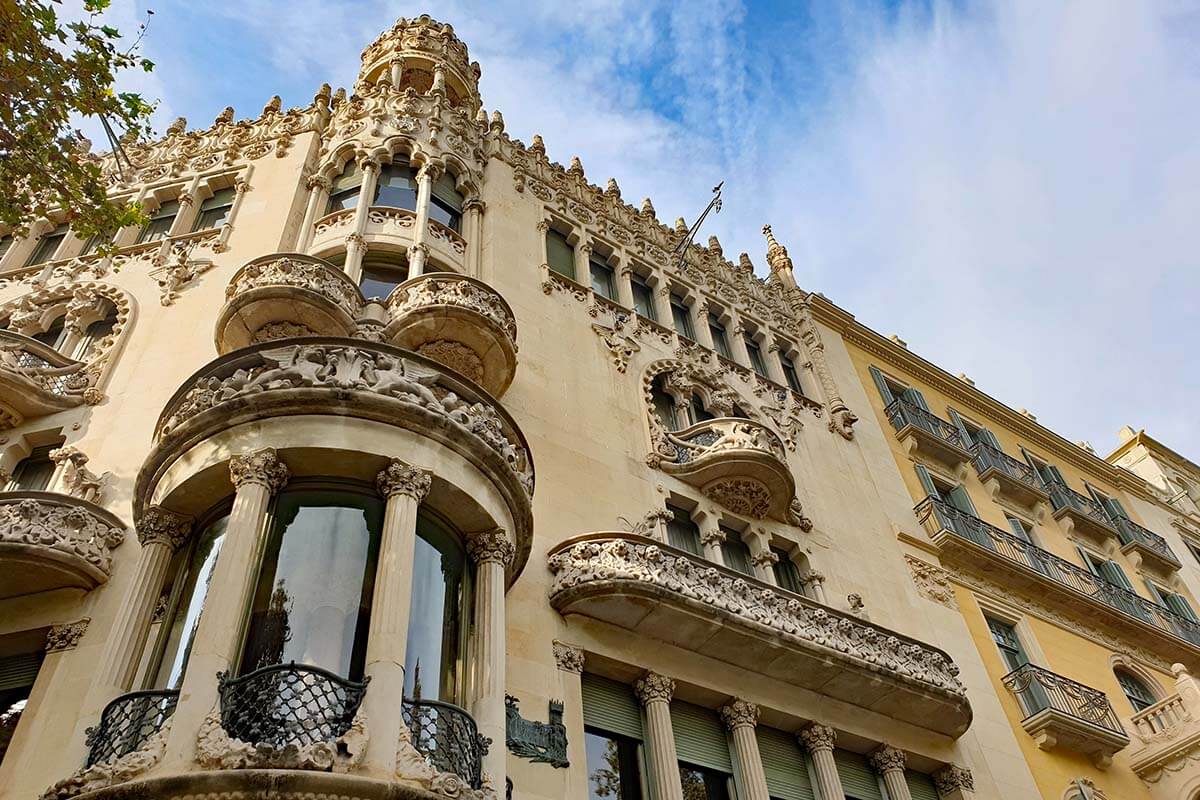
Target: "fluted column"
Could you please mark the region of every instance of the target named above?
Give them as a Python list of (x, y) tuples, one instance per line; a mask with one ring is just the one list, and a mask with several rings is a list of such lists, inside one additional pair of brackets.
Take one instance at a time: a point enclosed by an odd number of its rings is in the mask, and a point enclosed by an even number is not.
[(798, 737), (801, 744), (809, 754), (813, 764), (814, 776), (821, 800), (842, 800), (845, 796), (834, 756), (834, 749), (836, 741), (836, 733), (832, 728), (816, 723), (811, 723), (799, 732)]
[[(554, 639), (552, 646), (560, 680), (560, 696), (564, 704), (563, 724), (566, 728), (568, 761), (577, 765), (586, 764), (585, 734), (583, 718), (582, 685), (581, 680), (586, 657), (583, 648)], [(570, 769), (567, 779), (567, 797), (576, 798), (588, 797), (588, 776), (585, 769)]]
[(265, 448), (230, 458), (230, 475), (235, 494), (224, 537), (209, 583), (220, 590), (208, 593), (199, 617), (163, 762), (181, 765), (194, 759), (196, 735), (203, 718), (218, 708), (217, 674), (237, 668), (246, 615), (259, 572), (266, 536), (267, 512), (272, 495), (286, 484), (291, 473), (273, 448)]
[(889, 800), (912, 800), (911, 794), (905, 776), (906, 755), (903, 751), (885, 744), (873, 752), (870, 758), (870, 764), (883, 778)]
[(343, 270), (357, 284), (361, 278), (362, 262), (366, 249), (362, 234), (365, 230), (368, 219), (368, 213), (374, 197), (380, 166), (377, 159), (366, 157), (360, 157), (358, 163), (362, 178), (355, 208), (352, 232), (346, 238), (346, 252)]
[(331, 182), (329, 178), (319, 174), (310, 176), (307, 181), (309, 192), (308, 202), (296, 245), (296, 251), (306, 253), (311, 246), (316, 221), (328, 204), (328, 196), (331, 186)]
[(427, 247), (425, 243), (428, 237), (429, 213), (433, 182), (440, 176), (440, 168), (427, 162), (419, 168), (417, 175), (417, 184), (416, 215), (414, 225), (414, 236), (413, 245), (409, 253), (409, 278), (424, 274), (427, 257)]
[(473, 197), (466, 200), (463, 205), (463, 234), (466, 241), (465, 268), (468, 275), (487, 281), (491, 277), (482, 275), (482, 218), (487, 205), (477, 197)]
[(675, 686), (674, 681), (667, 677), (653, 672), (648, 672), (633, 685), (635, 693), (644, 708), (647, 728), (644, 732), (649, 771), (650, 796), (655, 800), (684, 800), (670, 714), (670, 704)]
[(974, 790), (973, 775), (969, 769), (952, 764), (948, 764), (933, 774), (933, 778), (940, 800), (971, 800), (974, 796)]
[(498, 528), (470, 535), (467, 542), (468, 553), (476, 564), (474, 653), (476, 661), (476, 697), (472, 710), (481, 734), (491, 739), (493, 744), (484, 760), (484, 770), (490, 776), (494, 786), (505, 786), (505, 748), (506, 628), (505, 599), (506, 571), (515, 557), (515, 549), (504, 530)]
[(404, 694), (404, 669), (411, 604), (414, 556), (418, 510), (431, 485), (430, 473), (399, 460), (393, 460), (378, 475), (376, 480), (379, 491), (387, 499), (373, 593), (364, 673), (371, 681), (363, 700), (363, 708), (371, 733), (364, 760), (365, 769), (377, 777), (391, 779), (395, 774), (397, 742), (403, 722), (400, 712)]
[(734, 700), (720, 709), (721, 718), (731, 733), (734, 754), (740, 769), (746, 800), (770, 800), (765, 774), (755, 733), (759, 717), (759, 709), (757, 705), (739, 698)]

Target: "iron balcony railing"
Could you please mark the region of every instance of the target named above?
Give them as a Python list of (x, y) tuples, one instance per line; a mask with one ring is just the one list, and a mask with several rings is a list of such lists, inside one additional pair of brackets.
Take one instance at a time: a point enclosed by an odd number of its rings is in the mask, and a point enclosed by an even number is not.
[(1047, 486), (1053, 510), (1057, 511), (1068, 508), (1110, 529), (1115, 528), (1101, 505), (1092, 498), (1077, 492), (1059, 483), (1051, 482)]
[(910, 425), (920, 429), (959, 449), (966, 450), (966, 445), (959, 430), (956, 426), (917, 406), (901, 398), (897, 398), (885, 408), (885, 414), (897, 432)]
[(474, 720), (464, 709), (449, 703), (433, 700), (404, 698), (402, 705), (403, 720), (410, 732), (413, 746), (436, 770), (455, 774), (475, 790), (482, 787), (482, 760), (491, 743), (489, 739), (480, 735)]
[(113, 761), (140, 749), (150, 737), (162, 729), (165, 722), (174, 712), (180, 694), (177, 690), (134, 691), (114, 699), (104, 708), (99, 723), (86, 731), (86, 743), (89, 748), (87, 763), (88, 767)]
[(1200, 647), (1200, 622), (1184, 617), (1125, 588), (1111, 583), (1072, 563), (949, 505), (935, 497), (928, 497), (914, 508), (918, 518), (932, 534), (945, 531), (993, 552), (1000, 557), (1036, 571), (1049, 580), (1069, 588), (1126, 615)]
[(1018, 699), (1025, 712), (1025, 720), (1049, 709), (1091, 724), (1122, 736), (1126, 734), (1105, 693), (1032, 664), (1026, 664), (1007, 674), (1003, 679), (1004, 684)]
[(1159, 535), (1125, 518), (1118, 518), (1116, 522), (1118, 535), (1123, 544), (1137, 543), (1157, 553), (1161, 556), (1176, 564), (1180, 564), (1179, 560), (1165, 539)]
[(302, 746), (337, 740), (349, 730), (366, 690), (367, 682), (349, 681), (318, 667), (293, 663), (266, 666), (235, 679), (223, 672), (218, 675), (222, 725), (230, 737), (247, 743), (281, 748), (290, 745)]
[(974, 457), (974, 463), (977, 474), (981, 474), (993, 469), (1031, 487), (1040, 491), (1045, 491), (1034, 469), (1027, 463), (1015, 458), (984, 442), (980, 441), (974, 443), (970, 449)]

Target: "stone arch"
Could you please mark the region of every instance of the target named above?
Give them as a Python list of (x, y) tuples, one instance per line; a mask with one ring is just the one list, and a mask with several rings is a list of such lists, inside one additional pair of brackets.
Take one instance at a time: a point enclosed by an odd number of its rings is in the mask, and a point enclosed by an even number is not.
[(665, 389), (676, 400), (676, 408), (686, 405), (692, 393), (699, 395), (705, 404), (717, 417), (730, 416), (735, 404), (745, 412), (749, 418), (759, 421), (761, 416), (751, 398), (735, 390), (726, 379), (723, 371), (711, 354), (701, 352), (695, 353), (676, 353), (674, 358), (657, 360), (648, 365), (643, 373), (642, 392), (652, 449), (670, 457), (675, 453), (667, 438), (667, 431), (655, 410), (654, 389), (656, 379), (664, 375)]
[(1122, 653), (1116, 653), (1109, 658), (1110, 668), (1114, 674), (1114, 681), (1119, 671), (1123, 671), (1134, 677), (1150, 690), (1156, 701), (1166, 698), (1170, 693), (1156, 677), (1130, 656)]

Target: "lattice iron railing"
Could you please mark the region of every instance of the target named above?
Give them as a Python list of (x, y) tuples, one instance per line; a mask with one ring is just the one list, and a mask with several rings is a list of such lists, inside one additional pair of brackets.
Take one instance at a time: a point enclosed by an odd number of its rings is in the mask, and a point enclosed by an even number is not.
[(318, 667), (292, 663), (264, 667), (237, 678), (229, 678), (225, 672), (218, 675), (222, 725), (229, 736), (248, 743), (279, 748), (291, 745), (301, 746), (337, 740), (349, 730), (366, 690), (367, 682), (349, 681)]
[(1020, 701), (1027, 719), (1047, 709), (1051, 709), (1121, 735), (1125, 732), (1105, 693), (1031, 664), (1026, 664), (1007, 674), (1003, 679), (1004, 684)]
[(949, 422), (901, 398), (897, 398), (885, 408), (885, 413), (896, 431), (900, 431), (909, 426), (918, 428), (957, 448), (965, 450), (966, 445), (958, 428)]
[(112, 761), (141, 748), (150, 737), (161, 729), (166, 721), (174, 712), (180, 694), (177, 690), (134, 691), (116, 698), (106, 706), (97, 725), (87, 729), (86, 743), (89, 748), (87, 767)]
[(430, 765), (442, 772), (455, 773), (475, 790), (482, 786), (482, 760), (492, 742), (479, 734), (475, 721), (465, 710), (453, 704), (416, 698), (403, 700), (403, 719), (410, 732), (414, 748), (425, 757)]

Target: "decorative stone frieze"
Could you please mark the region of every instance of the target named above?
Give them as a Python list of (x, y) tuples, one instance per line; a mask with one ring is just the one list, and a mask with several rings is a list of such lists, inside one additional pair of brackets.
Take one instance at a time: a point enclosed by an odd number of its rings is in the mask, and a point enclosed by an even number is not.
[(431, 472), (415, 467), (395, 458), (377, 475), (376, 482), (380, 494), (387, 498), (395, 494), (406, 495), (419, 503), (426, 497), (431, 485)]
[(946, 570), (922, 560), (906, 554), (905, 559), (910, 571), (914, 585), (921, 596), (952, 609), (958, 610), (958, 606), (949, 574)]
[(111, 568), (111, 551), (123, 541), (125, 525), (112, 514), (87, 501), (47, 492), (10, 492), (0, 495), (0, 598), (59, 588), (72, 587), (91, 589), (108, 580)]
[(343, 773), (352, 771), (363, 759), (369, 736), (366, 718), (360, 706), (346, 732), (333, 741), (318, 741), (302, 745), (292, 744), (280, 747), (262, 743), (253, 744), (230, 737), (222, 725), (220, 709), (214, 708), (204, 719), (197, 734), (195, 763), (207, 769), (269, 769), (326, 771)]
[(45, 649), (47, 653), (59, 652), (75, 648), (85, 633), (90, 623), (90, 617), (85, 617), (74, 622), (53, 625), (47, 634)]
[(150, 506), (143, 513), (137, 524), (137, 535), (143, 547), (155, 542), (165, 544), (173, 551), (177, 550), (186, 543), (191, 534), (192, 518), (169, 511), (159, 506)]
[(289, 479), (290, 472), (287, 466), (278, 456), (275, 449), (269, 447), (231, 457), (229, 464), (231, 481), (235, 487), (239, 488), (245, 484), (254, 483), (265, 487), (273, 494), (283, 488)]
[(731, 730), (741, 727), (755, 727), (758, 723), (760, 712), (759, 708), (756, 704), (737, 698), (719, 709), (720, 716), (725, 725)]
[(582, 674), (586, 657), (582, 648), (557, 640), (553, 640), (553, 653), (557, 666), (561, 670), (578, 674)]
[(83, 767), (74, 774), (50, 787), (40, 796), (39, 800), (64, 800), (133, 780), (158, 764), (164, 754), (172, 720), (168, 718), (161, 728), (146, 739), (140, 747), (114, 760)]
[[(700, 612), (714, 629), (723, 631), (721, 649), (706, 648), (703, 655), (737, 664), (751, 657), (745, 667), (832, 695), (847, 702), (871, 707), (922, 727), (956, 736), (965, 731), (972, 714), (956, 666), (944, 652), (880, 627), (648, 539), (628, 533), (604, 533), (568, 540), (551, 550), (548, 565), (554, 577), (550, 592), (550, 603), (562, 613), (582, 613), (634, 631), (640, 635), (675, 642), (673, 631)], [(748, 644), (765, 634), (774, 637), (784, 659), (763, 658)], [(658, 607), (654, 614), (621, 612), (622, 607), (640, 608), (647, 603)], [(709, 636), (696, 630), (690, 639), (703, 643)], [(606, 601), (615, 595), (624, 598), (619, 608)], [(811, 669), (797, 667), (798, 660), (812, 665)], [(739, 631), (748, 639), (737, 645)]]

